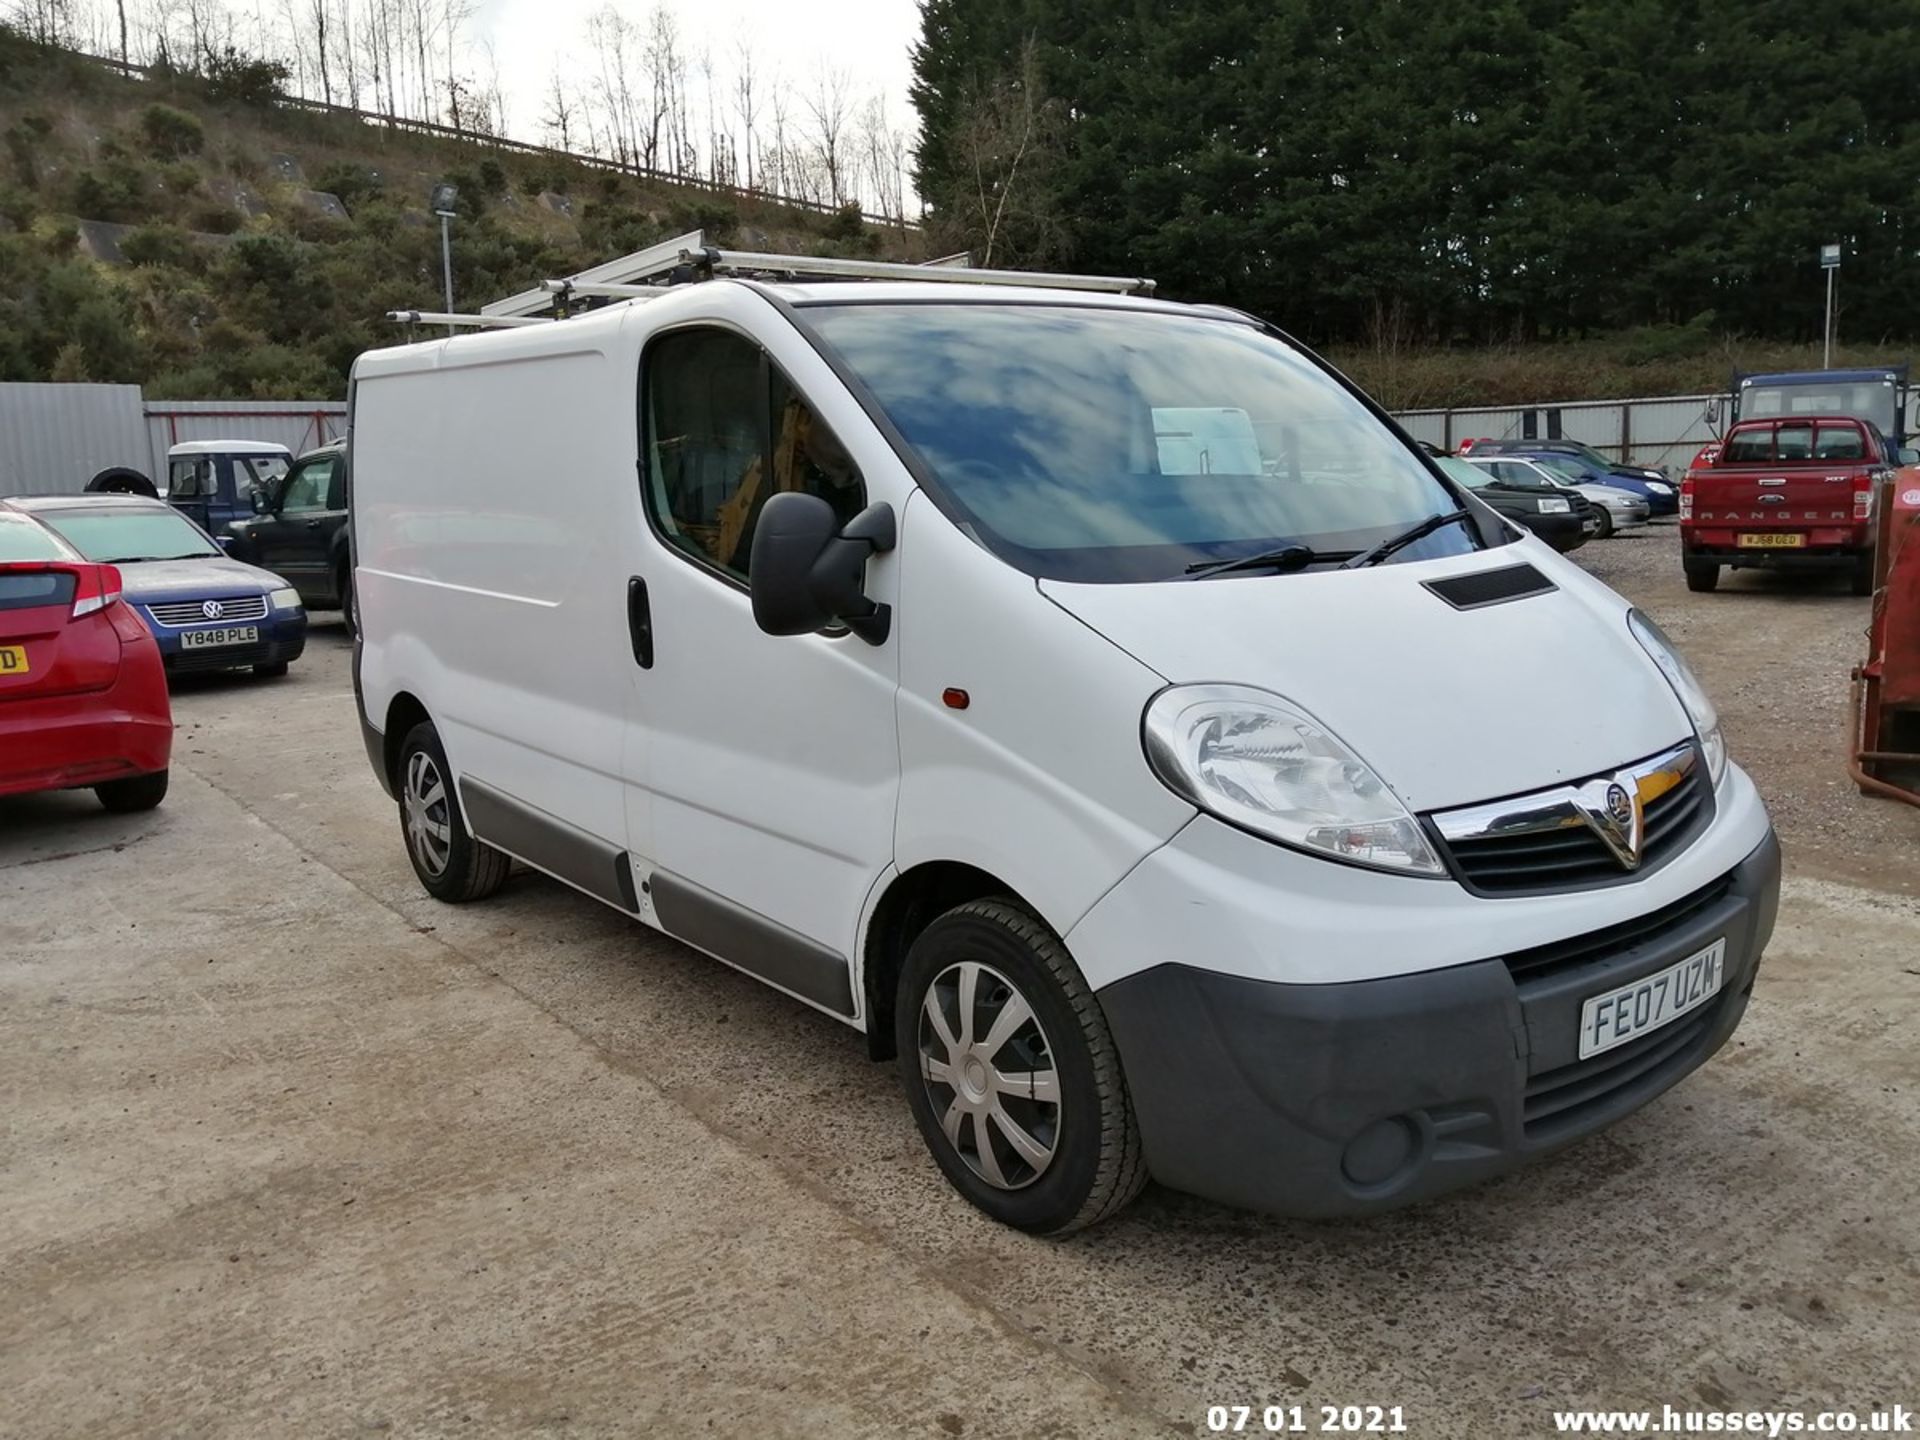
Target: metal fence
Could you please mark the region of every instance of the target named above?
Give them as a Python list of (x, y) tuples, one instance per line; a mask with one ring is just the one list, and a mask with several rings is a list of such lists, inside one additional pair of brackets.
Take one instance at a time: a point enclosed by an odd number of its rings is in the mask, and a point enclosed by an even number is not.
[(0, 382), (0, 496), (78, 492), (103, 469), (129, 467), (157, 480), (164, 478), (168, 448), (192, 440), (255, 440), (281, 444), (297, 454), (345, 433), (346, 405), (339, 401), (146, 401), (138, 385)]
[(1701, 446), (1716, 438), (1709, 416), (1711, 404), (1724, 401), (1724, 395), (1695, 395), (1603, 401), (1580, 401), (1530, 407), (1485, 407), (1399, 412), (1396, 417), (1412, 436), (1454, 452), (1466, 439), (1564, 439), (1582, 442), (1614, 458), (1674, 471), (1682, 470)]

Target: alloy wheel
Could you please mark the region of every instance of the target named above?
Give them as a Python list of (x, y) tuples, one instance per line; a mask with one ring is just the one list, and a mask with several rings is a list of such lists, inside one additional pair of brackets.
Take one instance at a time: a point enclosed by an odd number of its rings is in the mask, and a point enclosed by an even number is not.
[(1036, 1181), (1053, 1161), (1060, 1141), (1061, 1089), (1049, 1040), (1031, 1004), (1004, 975), (976, 961), (962, 961), (944, 969), (925, 991), (918, 1028), (920, 1071), (933, 1111), (953, 1149), (977, 1176), (999, 1189), (1017, 1190)]
[(403, 797), (403, 821), (409, 845), (417, 862), (427, 874), (437, 877), (445, 873), (451, 858), (451, 820), (449, 799), (443, 778), (432, 756), (418, 749), (408, 760)]

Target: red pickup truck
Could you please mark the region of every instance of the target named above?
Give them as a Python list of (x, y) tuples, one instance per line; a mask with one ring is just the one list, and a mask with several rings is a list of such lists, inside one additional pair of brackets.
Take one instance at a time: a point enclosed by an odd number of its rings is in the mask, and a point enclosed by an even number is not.
[(1734, 424), (1718, 447), (1702, 451), (1686, 474), (1681, 488), (1680, 515), (1683, 564), (1689, 590), (1712, 591), (1722, 568), (1828, 569), (1848, 572), (1855, 595), (1872, 594), (1873, 494), (1893, 462), (1874, 426), (1852, 417), (1819, 415), (1747, 420)]

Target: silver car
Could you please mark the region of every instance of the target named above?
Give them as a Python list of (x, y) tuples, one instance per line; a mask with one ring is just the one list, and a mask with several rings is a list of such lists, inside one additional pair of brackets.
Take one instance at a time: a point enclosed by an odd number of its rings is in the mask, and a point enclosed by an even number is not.
[(1592, 502), (1592, 536), (1605, 539), (1619, 532), (1643, 527), (1648, 523), (1649, 506), (1643, 497), (1626, 490), (1573, 478), (1575, 472), (1563, 471), (1549, 458), (1526, 458), (1514, 456), (1469, 456), (1468, 462), (1493, 472), (1497, 478), (1515, 479), (1534, 484), (1544, 482), (1562, 489), (1576, 491)]

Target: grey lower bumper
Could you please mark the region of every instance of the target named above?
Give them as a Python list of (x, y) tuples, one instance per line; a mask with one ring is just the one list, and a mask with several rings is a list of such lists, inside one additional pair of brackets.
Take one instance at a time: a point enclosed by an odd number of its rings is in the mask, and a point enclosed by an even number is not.
[[(1773, 930), (1780, 878), (1779, 848), (1772, 835), (1722, 880), (1658, 912), (1564, 944), (1430, 972), (1341, 985), (1293, 985), (1254, 981), (1171, 963), (1127, 978), (1098, 993), (1123, 1060), (1151, 1171), (1162, 1184), (1232, 1205), (1288, 1215), (1325, 1218), (1395, 1208), (1498, 1174), (1607, 1126), (1659, 1095), (1709, 1058), (1736, 1028), (1745, 1010), (1762, 951)], [(1657, 1030), (1584, 1061), (1578, 1058), (1579, 1013), (1584, 999), (1664, 968), (1722, 938), (1728, 941), (1723, 986), (1714, 999)]]

